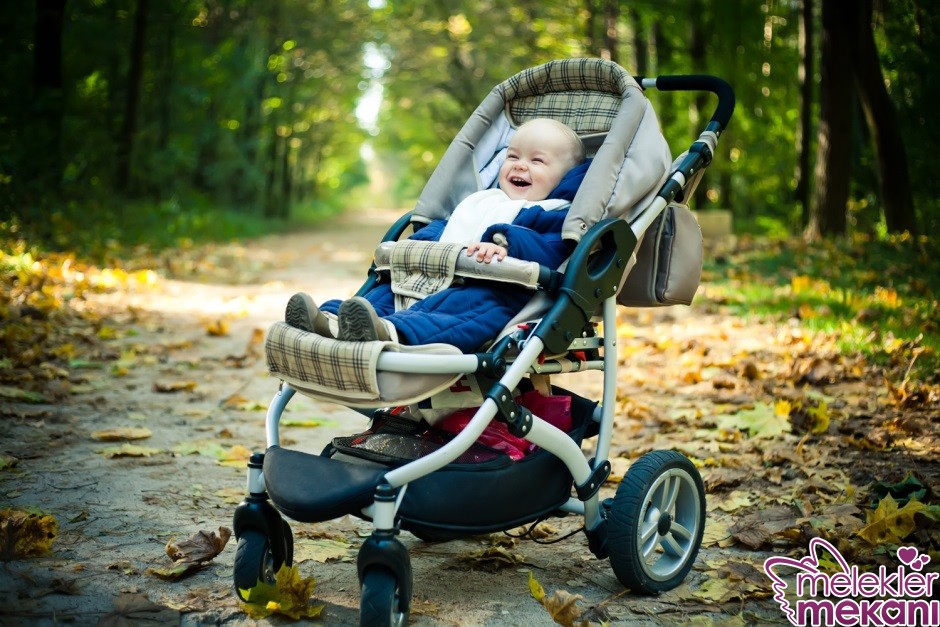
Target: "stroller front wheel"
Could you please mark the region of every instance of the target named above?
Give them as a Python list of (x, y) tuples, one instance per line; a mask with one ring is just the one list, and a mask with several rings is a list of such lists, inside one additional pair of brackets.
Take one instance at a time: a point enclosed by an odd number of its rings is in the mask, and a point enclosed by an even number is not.
[(360, 625), (371, 627), (399, 626), (407, 624), (407, 611), (401, 609), (401, 599), (399, 586), (395, 576), (390, 570), (380, 567), (370, 567), (363, 576), (361, 592), (360, 609)]
[(608, 516), (608, 543), (610, 564), (621, 583), (635, 592), (653, 594), (672, 589), (681, 583), (691, 569), (702, 540), (705, 518), (705, 496), (703, 483), (697, 469), (686, 457), (674, 451), (655, 451), (645, 455), (632, 464), (618, 488)]
[(248, 601), (250, 590), (260, 583), (275, 585), (277, 567), (269, 540), (264, 533), (252, 529), (244, 532), (238, 541), (234, 562), (234, 584), (236, 593), (242, 601)]

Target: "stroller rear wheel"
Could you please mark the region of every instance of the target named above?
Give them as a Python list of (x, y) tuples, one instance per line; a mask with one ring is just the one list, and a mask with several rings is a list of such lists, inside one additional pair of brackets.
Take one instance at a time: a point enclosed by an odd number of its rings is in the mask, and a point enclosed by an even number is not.
[(372, 627), (398, 626), (407, 624), (407, 610), (402, 610), (400, 590), (395, 576), (390, 569), (379, 567), (370, 567), (363, 576), (361, 592), (360, 609), (360, 625)]
[(697, 470), (686, 457), (674, 451), (655, 451), (645, 455), (631, 465), (614, 498), (608, 515), (608, 543), (610, 564), (621, 583), (637, 593), (653, 594), (672, 589), (681, 583), (691, 569), (702, 540), (705, 518), (705, 495), (702, 480)]

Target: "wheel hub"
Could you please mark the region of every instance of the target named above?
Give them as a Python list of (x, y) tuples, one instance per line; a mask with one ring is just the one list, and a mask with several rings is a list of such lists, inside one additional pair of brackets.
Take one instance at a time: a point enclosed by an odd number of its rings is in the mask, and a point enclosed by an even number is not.
[(664, 536), (670, 531), (672, 524), (672, 516), (668, 513), (663, 513), (658, 521), (657, 530), (659, 535)]

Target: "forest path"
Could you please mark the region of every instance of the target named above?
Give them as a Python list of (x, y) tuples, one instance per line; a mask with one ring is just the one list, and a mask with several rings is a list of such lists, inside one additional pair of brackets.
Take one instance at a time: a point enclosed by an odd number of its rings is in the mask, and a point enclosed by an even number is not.
[[(159, 280), (153, 287), (93, 296), (89, 304), (108, 320), (107, 367), (88, 368), (69, 396), (57, 405), (6, 404), (3, 408), (6, 425), (0, 444), (18, 460), (0, 474), (4, 507), (41, 510), (56, 517), (60, 530), (49, 555), (0, 564), (0, 618), (12, 624), (97, 624), (100, 618), (165, 619), (186, 624), (253, 625), (231, 594), (234, 540), (204, 569), (177, 582), (163, 581), (147, 571), (171, 566), (164, 544), (232, 525), (232, 513), (245, 488), (244, 452), (264, 447), (264, 409), (278, 385), (266, 372), (260, 338), (271, 322), (281, 319), (287, 298), (302, 289), (319, 301), (351, 294), (362, 283), (374, 246), (399, 213), (376, 211), (345, 216), (320, 230), (214, 248), (199, 257), (194, 280)], [(679, 588), (652, 598), (627, 594), (606, 561), (593, 559), (581, 534), (554, 546), (511, 540), (501, 534), (442, 544), (427, 544), (406, 533), (401, 536), (412, 555), (414, 587), (413, 625), (552, 625), (554, 620), (529, 592), (529, 573), (547, 590), (581, 595), (580, 620), (618, 624), (672, 625), (686, 620), (785, 623), (760, 566), (769, 553), (732, 546), (729, 528), (738, 512), (757, 513), (780, 505), (785, 496), (808, 507), (833, 504), (849, 481), (854, 454), (833, 463), (828, 445), (799, 451), (799, 437), (783, 433), (762, 442), (746, 441), (707, 419), (752, 404), (763, 384), (744, 372), (753, 367), (773, 376), (797, 331), (742, 321), (692, 307), (623, 313), (617, 425), (612, 449), (615, 475), (622, 475), (630, 460), (653, 448), (677, 448), (707, 462), (703, 472), (710, 495), (706, 542), (692, 574)], [(358, 624), (358, 587), (354, 562), (366, 523), (347, 517), (320, 525), (293, 524), (301, 575), (315, 578), (314, 602), (326, 605), (321, 620), (330, 625)], [(298, 396), (287, 409), (281, 442), (302, 450), (319, 451), (333, 436), (363, 431), (367, 421), (356, 412)], [(111, 455), (119, 444), (97, 441), (92, 434), (101, 430), (146, 427), (153, 435), (132, 444), (148, 448)], [(596, 373), (561, 377), (559, 384), (590, 398), (601, 398)], [(579, 521), (570, 516), (547, 523), (556, 536), (578, 528)], [(797, 477), (764, 474), (792, 463), (815, 469)], [(798, 479), (812, 484), (813, 495), (794, 489)], [(748, 365), (738, 357), (744, 352), (761, 359)], [(262, 619), (258, 624), (283, 624), (276, 619)]]

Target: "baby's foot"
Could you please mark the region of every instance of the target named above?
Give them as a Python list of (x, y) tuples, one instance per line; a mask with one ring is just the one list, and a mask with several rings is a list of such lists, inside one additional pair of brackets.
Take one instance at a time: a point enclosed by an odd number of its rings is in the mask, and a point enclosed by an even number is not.
[(325, 337), (334, 338), (333, 334), (330, 329), (329, 320), (325, 314), (321, 312), (311, 297), (305, 293), (296, 293), (288, 301), (285, 312), (285, 321), (291, 326), (307, 332), (315, 333)]
[(377, 314), (369, 301), (361, 297), (353, 297), (343, 302), (339, 307), (338, 316), (339, 329), (337, 339), (344, 341), (390, 341), (391, 338), (383, 320)]

